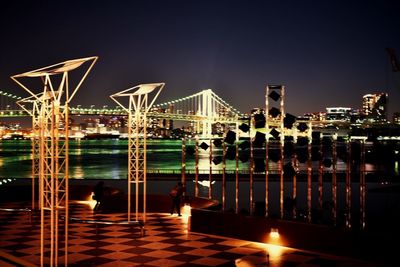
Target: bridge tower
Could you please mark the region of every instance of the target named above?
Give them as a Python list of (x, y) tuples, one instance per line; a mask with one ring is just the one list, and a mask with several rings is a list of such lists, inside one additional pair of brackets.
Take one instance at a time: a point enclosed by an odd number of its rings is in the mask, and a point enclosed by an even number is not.
[[(30, 97), (21, 100), (17, 103), (32, 116), (35, 130), (39, 137), (34, 137), (34, 153), (39, 153), (38, 159), (40, 207), (41, 229), (40, 248), (41, 256), (40, 261), (42, 266), (57, 266), (58, 262), (61, 240), (59, 239), (60, 221), (64, 218), (64, 265), (68, 265), (68, 216), (69, 195), (68, 188), (68, 171), (69, 165), (68, 156), (69, 116), (69, 104), (97, 60), (97, 56), (71, 60), (35, 70), (12, 76), (13, 80), (29, 93)], [(88, 68), (83, 72), (82, 77), (74, 87), (70, 81), (69, 73), (84, 64)], [(36, 93), (27, 87), (27, 78), (39, 78), (43, 85), (43, 91)], [(50, 255), (49, 262), (45, 262), (45, 253), (48, 248)], [(26, 102), (32, 104), (30, 111), (25, 106)]]
[[(142, 208), (143, 215), (142, 218), (143, 222), (146, 222), (146, 173), (147, 169), (146, 162), (146, 158), (147, 120), (147, 114), (151, 108), (154, 102), (164, 87), (166, 83), (155, 83), (153, 84), (141, 84), (114, 94), (110, 96), (112, 99), (128, 113), (128, 214), (128, 221), (131, 221), (131, 191), (132, 183), (135, 187), (135, 221), (139, 220), (139, 188), (142, 184), (142, 193), (143, 197)], [(121, 102), (121, 97), (124, 97), (125, 103)], [(151, 94), (153, 98), (151, 100)]]
[(204, 90), (200, 93), (202, 93), (201, 97), (202, 99), (202, 104), (201, 115), (205, 118), (201, 121), (202, 125), (202, 137), (206, 138), (212, 136), (212, 125), (213, 119), (216, 114), (215, 113), (215, 101), (213, 101), (212, 92), (211, 88), (210, 89)]

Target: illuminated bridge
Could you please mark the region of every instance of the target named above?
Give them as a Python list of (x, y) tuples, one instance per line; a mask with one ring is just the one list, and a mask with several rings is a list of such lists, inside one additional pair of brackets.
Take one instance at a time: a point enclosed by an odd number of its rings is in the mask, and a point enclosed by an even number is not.
[[(148, 115), (150, 117), (155, 117), (161, 119), (198, 122), (202, 133), (210, 133), (212, 124), (217, 122), (226, 123), (237, 123), (243, 115), (237, 110), (217, 95), (210, 89), (206, 89), (192, 95), (173, 100), (163, 103), (155, 104)], [(0, 91), (1, 102), (0, 103), (0, 117), (17, 117), (30, 116), (16, 103), (23, 98), (4, 91)], [(122, 108), (107, 108), (106, 106), (102, 108), (96, 108), (92, 106), (88, 108), (79, 106), (74, 107), (70, 107), (70, 115), (107, 115), (126, 116), (127, 114)]]

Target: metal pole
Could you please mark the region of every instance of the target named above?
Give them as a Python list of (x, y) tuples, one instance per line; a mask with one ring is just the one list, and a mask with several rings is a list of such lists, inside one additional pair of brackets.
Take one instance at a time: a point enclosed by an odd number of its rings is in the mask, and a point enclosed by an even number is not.
[(266, 86), (265, 103), (265, 108), (266, 128), (266, 146), (265, 150), (266, 154), (265, 179), (265, 217), (269, 217), (269, 136), (268, 136), (270, 131), (269, 128), (269, 86)]
[(307, 145), (308, 151), (307, 170), (307, 205), (308, 209), (307, 214), (307, 218), (308, 222), (311, 222), (312, 220), (312, 145), (311, 140), (310, 138)]
[(199, 151), (198, 146), (199, 148), (199, 142), (198, 137), (196, 137), (195, 150), (195, 197), (198, 197), (199, 195), (199, 188), (198, 184), (199, 174)]
[(280, 179), (280, 218), (283, 219), (284, 215), (284, 173), (283, 166), (284, 160), (283, 147), (281, 142), (279, 142), (279, 150), (281, 154), (280, 155), (279, 167)]
[(222, 145), (223, 153), (223, 162), (222, 183), (222, 211), (225, 211), (226, 205), (226, 170), (226, 159), (225, 155), (226, 151), (226, 146), (224, 141)]
[[(292, 196), (293, 204), (294, 204), (297, 199), (297, 174), (295, 173), (293, 176), (292, 192)], [(297, 157), (296, 153), (293, 153), (292, 159), (292, 163), (295, 170), (296, 171), (297, 169)], [(293, 205), (292, 209), (292, 215), (294, 219), (297, 217), (296, 210), (296, 205)]]
[[(143, 115), (143, 121), (142, 119), (143, 125), (143, 140), (142, 138), (143, 146), (142, 154), (143, 162), (143, 179), (142, 177), (143, 183), (143, 221), (145, 224), (147, 217), (147, 188), (147, 112), (143, 112), (142, 117)], [(146, 97), (146, 102), (145, 106), (147, 107), (148, 106), (147, 101), (147, 94)], [(184, 182), (186, 182), (185, 179), (185, 175), (184, 178)]]
[(281, 158), (279, 166), (280, 166), (280, 201), (281, 219), (283, 219), (284, 213), (284, 167), (283, 169), (284, 163), (284, 152), (283, 148), (284, 140), (284, 127), (283, 123), (284, 113), (285, 112), (284, 107), (284, 103), (285, 93), (284, 86), (281, 86), (281, 91), (280, 112), (280, 143), (279, 141), (280, 148), (280, 152)]
[(318, 172), (318, 199), (319, 207), (322, 211), (323, 199), (323, 174), (324, 170), (323, 163), (323, 158), (322, 143), (322, 139), (321, 142), (319, 146), (319, 150), (320, 156)]
[(254, 167), (254, 150), (252, 138), (250, 136), (250, 162), (249, 187), (249, 211), (250, 215), (253, 215), (253, 207), (254, 201), (253, 197), (254, 185), (253, 177)]
[[(128, 116), (128, 159), (132, 159), (132, 160), (128, 160), (128, 185), (127, 183), (128, 189), (128, 200), (127, 207), (128, 205), (127, 214), (127, 220), (130, 221), (131, 219), (131, 207), (132, 191), (131, 186), (132, 188), (132, 182), (134, 179), (133, 175), (137, 176), (136, 175), (136, 171), (135, 170), (136, 166), (136, 162), (134, 160), (137, 156), (137, 152), (132, 148), (136, 148), (136, 141), (134, 138), (135, 132), (134, 119), (133, 116), (135, 115), (130, 112)], [(137, 192), (138, 185), (135, 179), (135, 185), (136, 195), (138, 195), (138, 190)], [(132, 101), (130, 100), (129, 105), (131, 110)], [(135, 204), (136, 209), (138, 208), (138, 204)], [(138, 199), (135, 199), (135, 202), (138, 203)]]
[(269, 143), (268, 132), (266, 135), (266, 145), (265, 150), (266, 154), (265, 177), (265, 217), (269, 217)]
[[(66, 187), (65, 193), (65, 197), (66, 201), (64, 203), (65, 207), (64, 208), (65, 213), (64, 228), (65, 233), (64, 234), (64, 262), (65, 266), (68, 266), (68, 242), (69, 224), (69, 220), (66, 218), (69, 218), (69, 106), (67, 101), (64, 108), (65, 116), (64, 120), (66, 124), (65, 133), (65, 149), (66, 153), (65, 154), (65, 189)], [(67, 87), (68, 85), (68, 79), (67, 81)]]
[(184, 138), (182, 138), (182, 144), (181, 161), (181, 181), (184, 187), (186, 186), (185, 172), (186, 166), (186, 151), (185, 153), (186, 145), (186, 139)]
[(335, 226), (337, 222), (337, 172), (336, 174), (337, 168), (337, 149), (336, 144), (337, 146), (336, 139), (337, 138), (333, 138), (332, 143), (332, 168), (332, 199), (333, 205), (332, 210), (333, 222)]
[(212, 140), (210, 137), (209, 142), (210, 140), (209, 144), (210, 142), (209, 149), (209, 189), (208, 196), (210, 200), (212, 197), (212, 151), (213, 153), (212, 144)]
[[(39, 182), (39, 161), (40, 133), (40, 128), (39, 115), (37, 109), (36, 111), (37, 105), (36, 101), (34, 104), (34, 109), (32, 113), (32, 132), (33, 136), (31, 140), (32, 148), (32, 210), (34, 210), (36, 206), (36, 189), (35, 191), (36, 184), (35, 182), (36, 178)], [(40, 197), (38, 201), (37, 206), (40, 207)], [(40, 196), (40, 192), (39, 191), (39, 195)]]
[(237, 141), (235, 145), (236, 151), (235, 158), (236, 162), (235, 175), (235, 213), (238, 214), (239, 212), (239, 152), (238, 143)]
[(346, 173), (346, 227), (350, 229), (352, 225), (351, 220), (351, 170), (352, 166), (351, 161), (352, 163), (351, 156), (351, 142), (347, 140), (346, 145), (347, 156)]
[(366, 212), (365, 207), (366, 209), (366, 194), (365, 173), (365, 141), (361, 139), (361, 151), (360, 172), (360, 226), (361, 230), (365, 230), (365, 224)]

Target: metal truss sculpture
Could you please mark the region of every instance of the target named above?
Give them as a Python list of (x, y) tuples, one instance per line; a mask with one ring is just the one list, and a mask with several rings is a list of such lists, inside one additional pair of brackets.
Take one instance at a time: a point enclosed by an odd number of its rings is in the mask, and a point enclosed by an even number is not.
[[(131, 187), (133, 183), (135, 186), (135, 220), (139, 222), (139, 185), (142, 185), (143, 202), (142, 210), (143, 214), (142, 218), (143, 222), (146, 222), (146, 175), (147, 168), (146, 163), (146, 156), (147, 118), (147, 114), (158, 96), (164, 87), (166, 83), (156, 83), (152, 84), (141, 84), (114, 94), (110, 96), (117, 104), (127, 111), (128, 115), (128, 177), (128, 221), (131, 221)], [(125, 102), (128, 101), (128, 103), (123, 103), (116, 98), (125, 97)], [(154, 95), (152, 99), (148, 96), (151, 94)]]
[[(60, 246), (62, 242), (59, 237), (59, 231), (64, 233), (64, 265), (68, 265), (68, 207), (69, 203), (68, 180), (68, 169), (69, 165), (68, 158), (69, 116), (69, 104), (97, 60), (97, 56), (70, 60), (35, 70), (12, 76), (11, 78), (32, 96), (16, 102), (33, 117), (33, 127), (37, 135), (33, 139), (33, 160), (38, 159), (38, 166), (33, 162), (33, 182), (35, 177), (39, 176), (39, 203), (41, 223), (41, 244), (40, 248), (41, 256), (41, 266), (58, 266)], [(87, 67), (76, 86), (72, 86), (68, 73), (83, 65)], [(42, 92), (36, 93), (29, 89), (27, 78), (40, 78), (44, 85)], [(45, 263), (45, 253), (48, 248), (50, 256), (49, 262)], [(60, 222), (64, 219), (64, 230), (60, 230)], [(28, 103), (31, 104), (30, 109), (24, 105)]]
[[(41, 206), (40, 201), (41, 200), (40, 195), (36, 196), (36, 180), (40, 181), (39, 177), (40, 171), (40, 136), (41, 130), (40, 132), (41, 124), (40, 116), (41, 108), (40, 101), (36, 99), (36, 96), (31, 96), (17, 101), (17, 104), (22, 107), (23, 110), (32, 117), (32, 134), (31, 138), (32, 160), (32, 210), (36, 210), (36, 207), (40, 209)], [(41, 188), (40, 185), (39, 183), (39, 188)], [(38, 199), (35, 198), (38, 197)]]

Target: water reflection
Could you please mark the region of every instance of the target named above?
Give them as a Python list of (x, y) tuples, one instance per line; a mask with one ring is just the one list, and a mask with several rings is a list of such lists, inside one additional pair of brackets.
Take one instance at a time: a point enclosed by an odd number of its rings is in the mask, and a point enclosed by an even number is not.
[[(372, 181), (390, 183), (395, 175), (399, 174), (398, 159), (388, 162), (381, 160), (379, 164), (368, 162), (363, 166), (362, 173), (367, 172), (367, 176), (359, 178), (360, 163), (356, 161), (350, 161), (350, 155), (356, 153), (360, 155), (361, 151), (348, 145), (347, 149), (347, 157), (339, 156), (339, 151), (334, 166), (324, 166), (323, 161), (307, 161), (303, 163), (296, 162), (296, 167), (299, 171), (299, 175), (284, 184), (284, 198), (296, 198), (296, 205), (285, 211), (284, 217), (302, 219), (319, 223), (330, 223), (337, 220), (349, 227), (365, 227), (365, 221), (370, 219), (370, 213), (379, 214), (380, 209), (375, 207), (377, 199), (367, 193), (371, 185), (366, 182), (368, 175), (377, 171), (386, 171), (381, 175), (367, 180)], [(127, 140), (84, 140), (80, 142), (72, 141), (70, 145), (70, 179), (127, 179)], [(226, 210), (232, 210), (238, 212), (245, 210), (249, 211), (250, 192), (254, 190), (253, 199), (256, 213), (259, 209), (258, 205), (266, 202), (265, 177), (259, 181), (255, 181), (253, 190), (250, 191), (248, 177), (244, 175), (236, 177), (236, 170), (246, 173), (249, 169), (249, 162), (241, 162), (234, 160), (226, 160), (226, 171), (231, 174), (226, 187)], [(0, 172), (1, 178), (30, 178), (32, 165), (31, 158), (31, 144), (29, 140), (0, 142)], [(148, 146), (147, 163), (149, 170), (176, 171), (177, 177), (180, 178), (181, 158), (181, 140), (149, 140)], [(200, 148), (197, 152), (200, 180), (215, 182), (213, 190), (198, 184), (198, 195), (202, 197), (209, 197), (211, 192), (213, 198), (223, 200), (223, 190), (222, 183), (216, 179), (216, 174), (223, 169), (223, 164), (216, 164), (212, 162), (212, 158), (223, 155), (222, 148), (214, 146), (205, 150)], [(270, 178), (271, 182), (268, 186), (269, 208), (261, 207), (262, 211), (268, 210), (271, 216), (279, 216), (280, 200), (280, 190), (279, 183)], [(194, 176), (196, 164), (196, 155), (186, 155), (186, 171)], [(270, 161), (268, 165), (272, 178), (279, 168), (279, 163)], [(191, 194), (195, 194), (195, 184), (189, 179), (188, 186)], [(194, 147), (194, 140), (186, 145)], [(148, 187), (149, 193), (156, 187)], [(337, 180), (332, 176), (337, 173)], [(210, 157), (210, 150), (213, 151)], [(334, 153), (330, 152), (332, 157)]]

